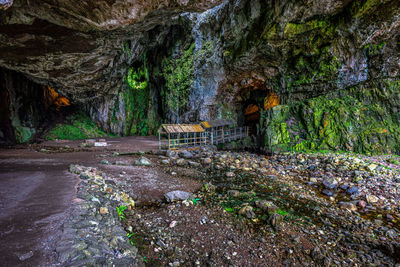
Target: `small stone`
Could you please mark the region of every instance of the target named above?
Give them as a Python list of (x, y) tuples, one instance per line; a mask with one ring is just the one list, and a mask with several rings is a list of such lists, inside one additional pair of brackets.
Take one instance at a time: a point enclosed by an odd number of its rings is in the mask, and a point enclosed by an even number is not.
[(391, 229), (386, 232), (386, 236), (388, 236), (390, 238), (396, 238), (398, 234), (396, 232), (394, 229)]
[(351, 194), (355, 194), (359, 192), (359, 188), (357, 186), (353, 186), (349, 188), (346, 190), (346, 193)]
[(211, 158), (205, 158), (202, 160), (202, 164), (205, 165), (210, 165), (212, 162)]
[(321, 192), (324, 194), (328, 196), (333, 196), (333, 193), (330, 191), (326, 189), (325, 189)]
[(367, 205), (367, 203), (365, 201), (361, 200), (359, 201), (357, 202), (359, 203), (357, 203), (360, 208), (365, 209), (365, 208)]
[(193, 154), (190, 152), (186, 150), (179, 152), (179, 156), (186, 159), (190, 159), (193, 158)]
[(109, 161), (105, 160), (103, 160), (102, 159), (101, 164), (108, 165), (109, 165)]
[(367, 169), (371, 172), (375, 170), (378, 166), (375, 164), (371, 164), (367, 166)]
[(176, 162), (176, 163), (178, 166), (182, 166), (186, 165), (186, 161), (183, 159), (178, 159)]
[(173, 220), (175, 221), (173, 221), (169, 224), (169, 228), (174, 228), (176, 226), (177, 222), (178, 221)]
[(135, 165), (138, 165), (147, 166), (151, 165), (151, 161), (150, 163), (149, 159), (146, 158), (142, 156), (143, 157), (138, 158), (140, 159), (135, 161)]
[(200, 165), (200, 163), (192, 161), (190, 161), (188, 162), (191, 167), (199, 167)]
[(235, 173), (231, 172), (227, 172), (225, 175), (226, 177), (231, 178), (235, 177), (236, 176)]
[(350, 202), (339, 202), (338, 204), (340, 208), (345, 209), (347, 209), (353, 211), (357, 211), (357, 209), (356, 205)]
[(336, 179), (332, 177), (328, 177), (330, 178), (326, 178), (323, 182), (323, 186), (324, 184), (325, 188), (329, 189), (333, 190), (331, 189), (336, 189), (338, 185), (338, 183)]
[(34, 255), (33, 251), (30, 251), (26, 253), (19, 256), (18, 257), (20, 261), (24, 261), (30, 258)]
[(167, 165), (171, 162), (167, 159), (165, 159), (160, 162), (164, 165)]
[(253, 211), (253, 207), (251, 206), (245, 206), (240, 209), (238, 213), (243, 216), (249, 219), (251, 219), (255, 218), (255, 213)]
[(375, 196), (373, 195), (366, 195), (366, 199), (368, 203), (377, 203), (379, 199)]
[(312, 183), (317, 183), (318, 182), (317, 178), (313, 177), (308, 180)]
[(173, 158), (177, 156), (176, 152), (172, 150), (168, 150), (166, 153), (166, 156), (170, 158)]
[(102, 216), (103, 215), (108, 214), (108, 208), (106, 207), (100, 207), (99, 212)]

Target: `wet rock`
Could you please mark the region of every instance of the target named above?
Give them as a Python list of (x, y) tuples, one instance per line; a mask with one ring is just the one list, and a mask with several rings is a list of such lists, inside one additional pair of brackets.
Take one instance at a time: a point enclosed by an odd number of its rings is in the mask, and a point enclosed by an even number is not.
[(164, 196), (167, 202), (171, 202), (175, 201), (186, 200), (192, 197), (192, 194), (188, 192), (177, 190), (176, 191), (172, 191), (165, 194)]

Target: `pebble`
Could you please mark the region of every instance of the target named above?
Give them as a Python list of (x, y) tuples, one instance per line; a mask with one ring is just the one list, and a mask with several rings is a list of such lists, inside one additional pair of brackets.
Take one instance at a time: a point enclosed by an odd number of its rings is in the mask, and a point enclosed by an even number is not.
[(106, 207), (100, 207), (99, 212), (102, 216), (103, 215), (108, 214), (108, 208)]

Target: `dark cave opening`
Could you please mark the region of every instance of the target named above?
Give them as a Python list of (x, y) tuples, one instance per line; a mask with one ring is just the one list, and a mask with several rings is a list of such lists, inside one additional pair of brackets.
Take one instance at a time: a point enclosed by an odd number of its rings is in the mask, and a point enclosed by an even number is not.
[(57, 93), (55, 89), (47, 85), (41, 85), (35, 82), (18, 72), (6, 69), (0, 69), (0, 144), (25, 143), (35, 141), (43, 130), (60, 121), (74, 110), (73, 106), (67, 98)]

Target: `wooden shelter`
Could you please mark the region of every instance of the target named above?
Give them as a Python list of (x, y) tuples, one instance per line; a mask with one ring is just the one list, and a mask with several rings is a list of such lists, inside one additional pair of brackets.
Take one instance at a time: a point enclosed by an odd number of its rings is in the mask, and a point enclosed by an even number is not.
[[(204, 145), (208, 142), (206, 137), (204, 128), (199, 124), (162, 124), (158, 132), (159, 134), (159, 149), (161, 150), (163, 145), (168, 147), (167, 149), (177, 150), (177, 149), (193, 147)], [(166, 136), (168, 139), (168, 144), (163, 144), (162, 139), (161, 141), (162, 136)]]

